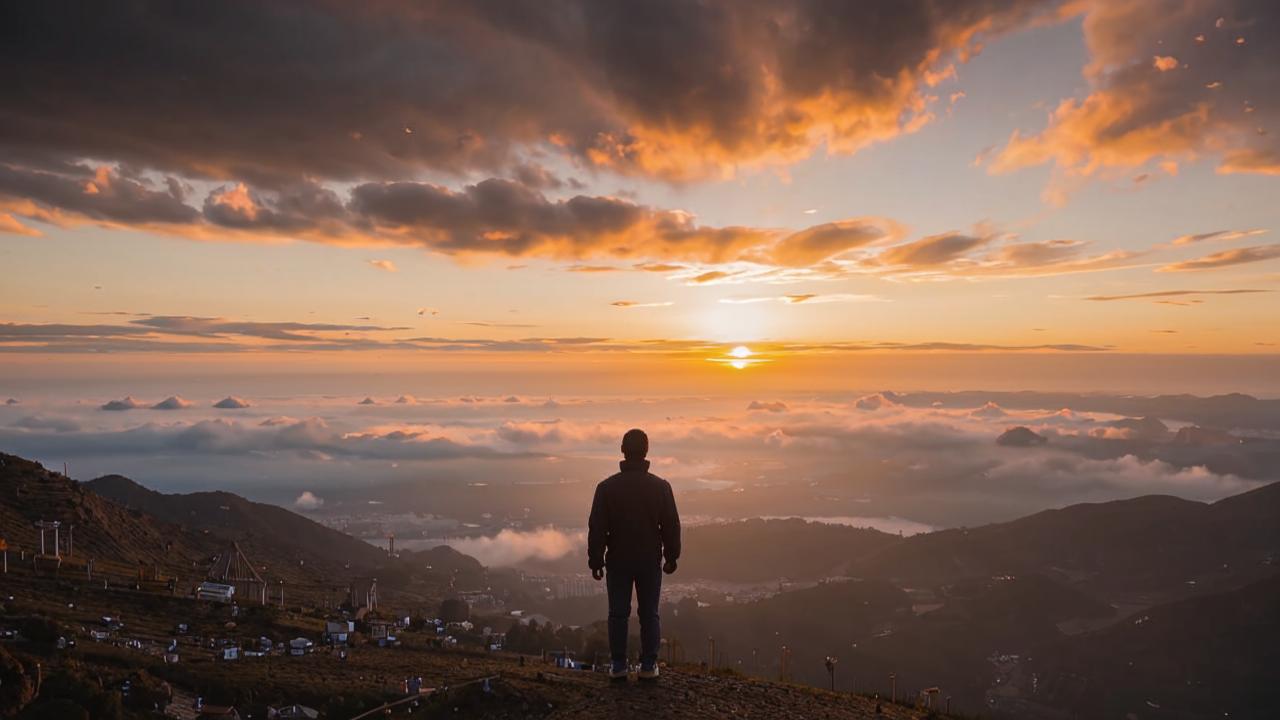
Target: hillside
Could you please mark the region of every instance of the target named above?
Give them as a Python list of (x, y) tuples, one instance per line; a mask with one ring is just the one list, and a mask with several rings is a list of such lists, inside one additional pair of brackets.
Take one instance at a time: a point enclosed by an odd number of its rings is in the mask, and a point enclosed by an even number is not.
[(329, 567), (338, 566), (367, 571), (385, 562), (386, 553), (374, 546), (275, 505), (254, 502), (228, 492), (201, 492), (186, 494), (164, 494), (147, 488), (124, 476), (109, 475), (84, 483), (87, 489), (129, 508), (140, 510), (161, 520), (222, 539), (238, 541), (249, 555), (269, 555), (278, 561), (305, 562)]
[[(10, 563), (14, 563), (21, 552), (36, 553), (40, 552), (40, 532), (34, 525), (40, 521), (61, 523), (58, 534), (65, 564), (80, 564), (92, 557), (104, 572), (109, 567), (121, 574), (136, 574), (139, 566), (158, 566), (166, 573), (189, 573), (193, 564), (200, 564), (219, 549), (217, 541), (183, 532), (142, 512), (129, 510), (88, 490), (81, 484), (43, 468), (40, 464), (11, 455), (0, 454), (0, 531), (10, 547)], [(46, 554), (54, 555), (54, 532), (48, 530), (45, 539)]]
[(1039, 693), (1028, 693), (1035, 701), (1069, 709), (1081, 717), (1123, 717), (1132, 712), (1146, 718), (1232, 717), (1236, 718), (1269, 717), (1280, 702), (1280, 685), (1276, 681), (1276, 668), (1280, 666), (1280, 577), (1274, 577), (1231, 592), (1190, 599), (1152, 608), (1104, 630), (1074, 637), (1037, 654), (1027, 668), (1041, 677)]
[[(710, 673), (694, 664), (666, 665), (658, 685), (612, 684), (600, 673), (560, 669), (533, 656), (433, 648), (420, 633), (403, 633), (403, 646), (389, 650), (366, 644), (347, 649), (346, 659), (325, 651), (299, 657), (244, 658), (237, 662), (214, 661), (211, 653), (200, 653), (187, 638), (180, 639), (182, 663), (166, 665), (150, 653), (82, 640), (78, 649), (47, 655), (42, 643), (24, 642), (0, 646), (0, 670), (10, 682), (20, 679), (12, 671), (30, 676), (40, 662), (49, 691), (29, 706), (46, 714), (33, 717), (77, 717), (55, 713), (70, 701), (87, 708), (111, 708), (123, 680), (147, 678), (150, 685), (165, 684), (174, 696), (171, 709), (184, 714), (197, 694), (212, 704), (235, 705), (242, 713), (261, 718), (267, 706), (298, 702), (318, 709), (327, 720), (347, 720), (374, 709), (376, 717), (470, 718), (477, 720), (579, 720), (618, 718), (798, 720), (816, 718), (839, 720), (919, 720), (946, 716), (869, 698), (717, 671)], [(404, 698), (400, 679), (419, 676), (434, 692), (398, 709), (376, 710), (380, 705)], [(123, 714), (117, 698), (114, 712), (93, 717), (136, 718), (155, 717), (140, 708), (130, 708), (127, 700)], [(905, 684), (899, 688), (899, 697), (908, 695)]]
[[(871, 529), (794, 519), (756, 519), (685, 527), (683, 531), (679, 576), (680, 580), (697, 579), (749, 583), (769, 583), (785, 577), (795, 580), (815, 580), (845, 573), (854, 560), (896, 544), (901, 540), (898, 536)], [(584, 547), (554, 561), (528, 561), (521, 567), (530, 572), (572, 574), (584, 572), (586, 564)]]
[[(185, 494), (161, 494), (120, 475), (108, 475), (83, 484), (90, 490), (127, 507), (161, 519), (193, 533), (220, 540), (220, 550), (234, 540), (254, 562), (295, 581), (330, 587), (326, 592), (339, 592), (346, 579), (356, 575), (376, 575), (387, 599), (386, 590), (409, 589), (418, 592), (433, 590), (446, 581), (460, 581), (468, 586), (482, 583), (484, 569), (477, 560), (445, 546), (414, 552), (403, 552), (397, 560), (389, 559), (384, 550), (275, 505), (254, 502), (229, 492), (201, 492)], [(426, 586), (411, 587), (416, 580), (424, 580)]]
[(1236, 587), (1274, 572), (1266, 560), (1280, 552), (1280, 496), (1280, 484), (1272, 484), (1210, 505), (1167, 496), (1149, 496), (1045, 511), (1007, 523), (948, 530), (912, 537), (873, 555), (854, 566), (859, 573), (914, 582), (947, 583), (966, 578), (1012, 573), (1041, 573), (1085, 587), (1106, 596), (1127, 593), (1166, 592)]
[(1015, 578), (976, 580), (948, 588), (947, 593), (936, 596), (937, 608), (916, 611), (907, 592), (881, 580), (830, 582), (753, 602), (702, 607), (693, 600), (682, 601), (663, 618), (664, 632), (681, 643), (692, 659), (706, 658), (707, 637), (714, 637), (724, 664), (777, 676), (782, 645), (791, 652), (792, 676), (820, 687), (826, 678), (823, 660), (828, 654), (840, 657), (845, 667), (857, 669), (857, 688), (878, 683), (892, 672), (917, 685), (939, 685), (956, 698), (958, 709), (981, 707), (995, 673), (986, 658), (995, 653), (1026, 652), (1063, 638), (1057, 624), (1067, 619), (1110, 616), (1112, 608), (1046, 577), (1028, 576)]
[(1039, 410), (1047, 408), (1069, 408), (1078, 412), (1100, 412), (1135, 417), (1152, 417), (1190, 422), (1203, 426), (1225, 428), (1280, 429), (1280, 399), (1262, 399), (1239, 393), (1202, 397), (1188, 394), (1148, 396), (1017, 391), (962, 391), (958, 392), (917, 392), (893, 395), (895, 401), (914, 407), (932, 407), (936, 404), (943, 407), (966, 408), (979, 407), (988, 402), (993, 402), (1006, 409)]
[[(345, 601), (348, 581), (363, 574), (378, 577), (382, 601), (428, 607), (455, 589), (485, 587), (485, 571), (478, 561), (445, 546), (403, 555), (393, 561), (380, 549), (278, 507), (253, 502), (229, 493), (160, 494), (117, 475), (82, 484), (17, 456), (0, 454), (0, 536), (10, 545), (10, 568), (33, 570), (29, 557), (40, 550), (39, 521), (58, 522), (62, 560), (43, 561), (48, 569), (88, 580), (88, 561), (94, 562), (92, 577), (120, 584), (149, 583), (168, 593), (186, 594), (207, 575), (213, 563), (236, 543), (269, 586), (268, 595), (278, 599), (281, 581), (289, 588), (288, 597), (332, 604)], [(54, 556), (54, 531), (46, 530), (46, 553)]]

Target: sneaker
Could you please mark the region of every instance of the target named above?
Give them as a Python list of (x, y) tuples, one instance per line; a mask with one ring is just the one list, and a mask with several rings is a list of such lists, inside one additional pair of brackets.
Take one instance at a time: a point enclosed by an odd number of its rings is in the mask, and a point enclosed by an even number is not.
[(659, 670), (657, 664), (655, 663), (651, 665), (642, 664), (638, 673), (638, 679), (644, 681), (656, 681), (659, 676)]
[(614, 681), (626, 681), (628, 674), (628, 669), (625, 662), (619, 662), (615, 661), (611, 665), (609, 672), (609, 678)]

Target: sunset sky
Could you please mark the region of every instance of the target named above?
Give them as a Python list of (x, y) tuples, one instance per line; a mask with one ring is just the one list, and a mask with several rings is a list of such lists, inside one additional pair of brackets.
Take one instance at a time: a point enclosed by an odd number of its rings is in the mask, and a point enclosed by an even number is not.
[[(571, 524), (628, 426), (649, 428), (657, 463), (695, 513), (877, 515), (937, 525), (998, 519), (1066, 502), (1165, 491), (1210, 500), (1274, 478), (1275, 408), (1248, 397), (1114, 402), (1094, 394), (1231, 393), (1280, 398), (1280, 6), (1273, 2), (769, 2), (386, 2), (364, 3), (22, 3), (0, 9), (0, 272), (0, 449), (71, 467), (73, 477), (124, 471), (162, 489), (226, 487), (310, 511), (338, 507), (355, 486), (393, 488), (452, 481), (455, 494), (431, 495), (465, 517), (475, 488), (501, 476), (554, 485), (536, 500), (510, 493), (514, 511)], [(1260, 436), (1246, 446), (1172, 444), (1178, 429), (1199, 421)], [(1012, 425), (1028, 426), (1042, 441), (1010, 447), (996, 441)], [(955, 396), (899, 395), (915, 391), (983, 391)]]
[(193, 6), (142, 15), (108, 4), (61, 13), (54, 6), (7, 8), (2, 55), (9, 74), (0, 121), (1, 345), (15, 363), (47, 362), (13, 355), (127, 353), (170, 357), (211, 350), (258, 353), (263, 364), (282, 362), (276, 350), (330, 354), (393, 351), (448, 365), (476, 352), (713, 355), (738, 343), (756, 343), (784, 353), (1001, 351), (1232, 354), (1274, 353), (1280, 338), (1280, 246), (1276, 239), (1280, 137), (1273, 3), (997, 2), (878, 6), (813, 3), (561, 3), (537, 17), (482, 3)]

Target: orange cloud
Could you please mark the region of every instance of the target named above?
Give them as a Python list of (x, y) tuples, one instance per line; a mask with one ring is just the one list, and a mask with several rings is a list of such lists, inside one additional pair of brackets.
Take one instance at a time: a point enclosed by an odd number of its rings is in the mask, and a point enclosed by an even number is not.
[(1206, 241), (1230, 241), (1263, 234), (1268, 231), (1265, 229), (1251, 229), (1247, 230), (1223, 230), (1204, 233), (1183, 235), (1176, 238), (1172, 241), (1172, 245), (1179, 246), (1193, 244)]
[[(1207, 22), (1216, 5), (1243, 25), (1270, 26), (1280, 22), (1279, 7), (1264, 3), (1228, 10), (1226, 0), (1211, 0), (1166, 7), (1128, 0), (1083, 2), (1085, 38), (1092, 58), (1084, 73), (1092, 85), (1086, 97), (1063, 100), (1050, 115), (1045, 129), (1032, 133), (1015, 132), (988, 165), (989, 172), (1002, 173), (1051, 162), (1057, 169), (1044, 198), (1059, 205), (1070, 192), (1088, 179), (1155, 163), (1171, 175), (1177, 172), (1177, 162), (1207, 157), (1218, 158), (1218, 173), (1280, 174), (1280, 149), (1275, 140), (1257, 129), (1280, 118), (1280, 105), (1271, 89), (1276, 85), (1278, 64), (1274, 46), (1258, 50), (1238, 44), (1230, 30)], [(1166, 53), (1152, 57), (1149, 49), (1158, 45)]]
[(1222, 174), (1242, 173), (1249, 174), (1280, 175), (1280, 151), (1268, 149), (1245, 148), (1231, 151), (1227, 153), (1216, 170)]
[(43, 235), (39, 230), (27, 226), (18, 221), (12, 214), (6, 213), (0, 213), (0, 232), (36, 237)]
[(651, 302), (623, 301), (615, 301), (609, 304), (612, 306), (624, 309), (635, 308), (646, 308), (667, 307), (675, 304), (671, 301)]
[(905, 244), (890, 248), (878, 256), (878, 262), (889, 265), (920, 267), (929, 267), (942, 265), (962, 257), (971, 250), (991, 242), (993, 237), (976, 237), (953, 232), (931, 236)]
[[(153, 17), (138, 8), (98, 3), (73, 15), (57, 14), (40, 3), (23, 5), (12, 24), (32, 29), (9, 42), (6, 57), (25, 79), (8, 94), (0, 133), (9, 143), (57, 158), (91, 157), (191, 178), (278, 188), (307, 179), (338, 182), (418, 178), (426, 171), (511, 173), (533, 188), (573, 185), (527, 163), (531, 153), (557, 153), (580, 165), (677, 181), (730, 175), (745, 167), (792, 162), (820, 149), (845, 154), (920, 128), (933, 119), (934, 87), (951, 79), (987, 38), (1061, 16), (1054, 4), (1035, 0), (975, 0), (963, 3), (907, 2), (894, 22), (871, 4), (756, 0), (657, 7), (605, 0), (569, 0), (556, 8), (554, 22), (515, 22), (481, 3), (420, 4), (394, 1), (382, 3), (315, 4), (285, 12), (263, 3), (203, 8), (200, 14)], [(113, 28), (112, 63), (79, 51), (98, 43), (103, 27)], [(280, 62), (278, 48), (297, 37), (298, 28), (333, 28), (290, 46), (289, 62)], [(417, 68), (420, 82), (404, 83), (405, 68)], [(297, 67), (307, 67), (310, 82), (297, 83)], [(253, 38), (227, 28), (254, 27)]]
[(1179, 272), (1209, 270), (1243, 264), (1265, 261), (1280, 258), (1280, 244), (1276, 245), (1247, 247), (1218, 252), (1196, 259), (1178, 262), (1161, 267), (1157, 272)]

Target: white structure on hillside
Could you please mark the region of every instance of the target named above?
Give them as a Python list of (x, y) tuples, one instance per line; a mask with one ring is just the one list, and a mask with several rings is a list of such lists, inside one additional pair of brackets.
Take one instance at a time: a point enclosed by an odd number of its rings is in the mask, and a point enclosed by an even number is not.
[(210, 582), (202, 582), (197, 588), (196, 593), (197, 599), (215, 602), (228, 603), (233, 602), (235, 591), (234, 585)]

